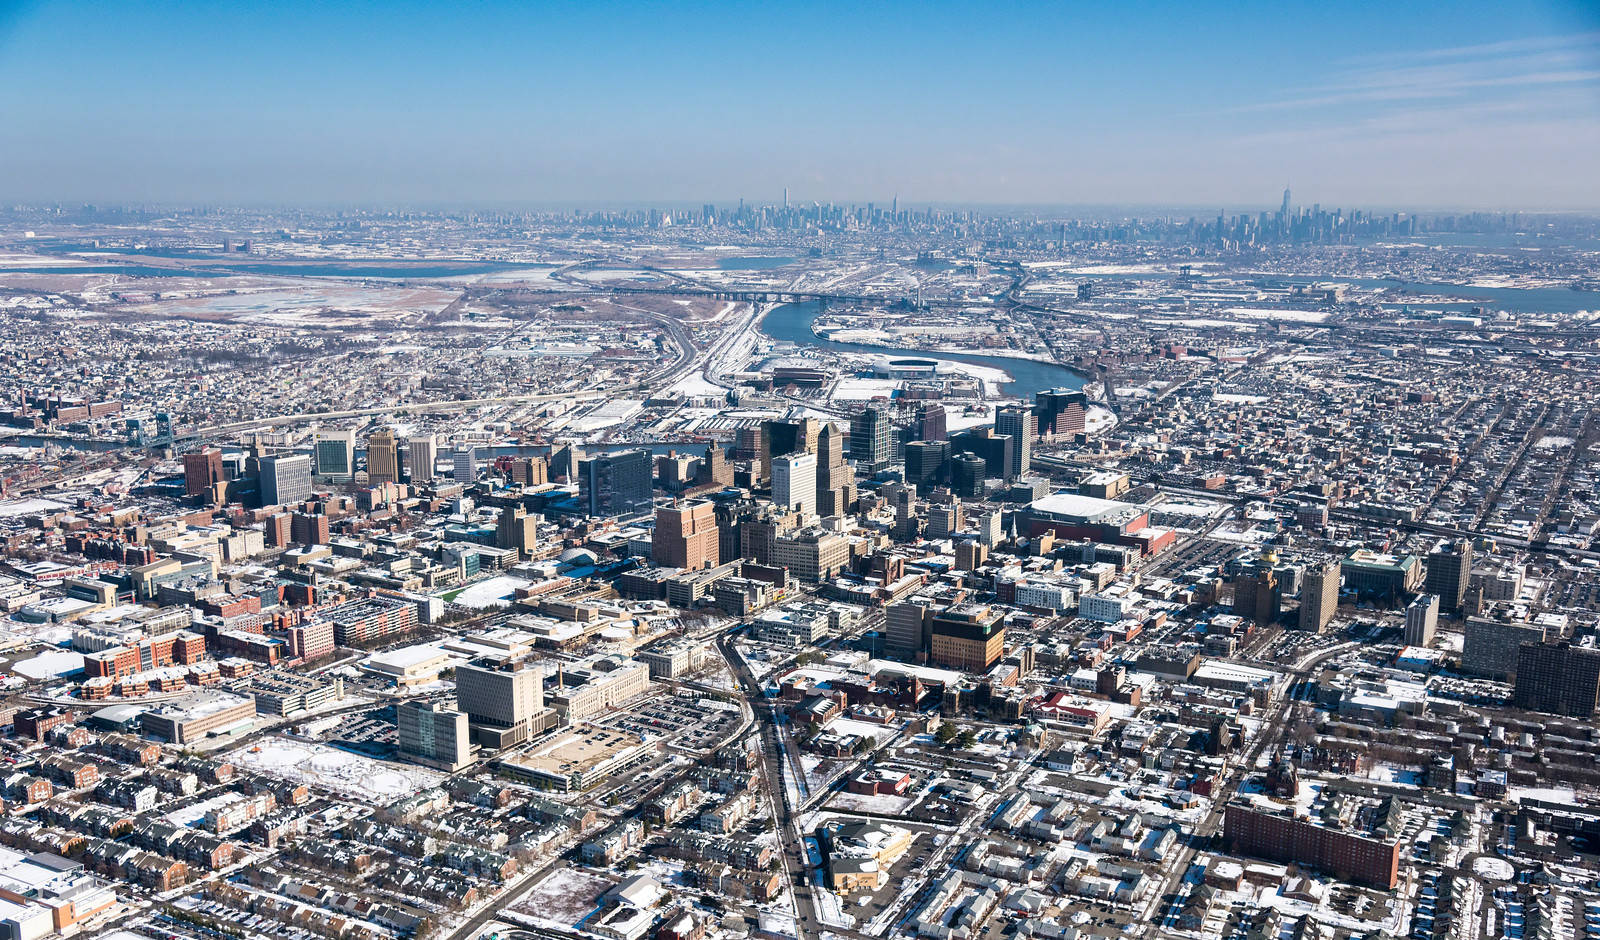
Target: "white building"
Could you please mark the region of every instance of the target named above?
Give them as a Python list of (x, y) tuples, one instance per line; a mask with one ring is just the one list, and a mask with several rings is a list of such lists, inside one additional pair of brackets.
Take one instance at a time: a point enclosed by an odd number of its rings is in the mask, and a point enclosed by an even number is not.
[(772, 463), (773, 501), (777, 506), (813, 514), (816, 509), (816, 474), (817, 460), (815, 454), (792, 454), (775, 458)]

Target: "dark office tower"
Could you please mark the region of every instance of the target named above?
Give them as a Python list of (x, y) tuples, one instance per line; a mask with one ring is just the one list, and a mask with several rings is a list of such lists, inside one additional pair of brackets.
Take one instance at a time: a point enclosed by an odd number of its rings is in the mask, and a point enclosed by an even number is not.
[(816, 453), (821, 424), (815, 418), (787, 418), (765, 421), (767, 458), (797, 453)]
[(209, 491), (212, 486), (224, 479), (221, 450), (217, 448), (207, 448), (200, 451), (185, 454), (183, 459), (185, 479), (185, 491), (188, 496), (200, 495)]
[(1085, 429), (1088, 404), (1087, 395), (1080, 390), (1058, 388), (1039, 392), (1036, 399), (1037, 429), (1040, 435), (1071, 435), (1082, 433)]
[(1248, 568), (1234, 582), (1233, 613), (1249, 622), (1264, 625), (1272, 623), (1280, 613), (1282, 592), (1275, 572), (1270, 564), (1262, 563)]
[(905, 459), (905, 478), (906, 482), (917, 486), (919, 490), (945, 482), (947, 478), (946, 464), (950, 457), (950, 445), (947, 440), (914, 441), (907, 445)]
[(926, 653), (928, 645), (928, 630), (932, 622), (932, 608), (926, 605), (910, 602), (890, 604), (885, 609), (885, 654), (903, 661), (914, 661), (922, 654)]
[(1457, 613), (1462, 608), (1470, 580), (1473, 551), (1470, 540), (1442, 540), (1432, 550), (1426, 558), (1425, 590), (1429, 593), (1439, 595), (1441, 608)]
[(851, 418), (851, 457), (863, 472), (874, 473), (889, 465), (892, 453), (891, 422), (887, 411), (878, 407), (870, 407)]
[(985, 476), (992, 478), (1007, 478), (1014, 463), (1015, 439), (1009, 435), (999, 434), (991, 427), (981, 427), (952, 435), (949, 440), (952, 454), (973, 453), (984, 459), (986, 466)]
[(925, 441), (938, 441), (947, 439), (947, 417), (945, 409), (939, 405), (926, 403), (921, 406), (918, 414), (917, 431), (917, 439)]
[(997, 411), (995, 429), (998, 434), (1010, 436), (1013, 442), (1011, 463), (1008, 476), (1016, 477), (1028, 472), (1031, 466), (1031, 448), (1033, 440), (1038, 436), (1038, 419), (1031, 409), (1021, 406), (1001, 408)]
[(502, 509), (497, 521), (496, 532), (496, 547), (503, 549), (518, 549), (524, 557), (530, 556), (537, 547), (537, 530), (538, 516), (529, 514), (521, 505)]
[(603, 517), (634, 515), (650, 511), (652, 504), (652, 460), (649, 450), (639, 450), (599, 455), (579, 462), (580, 502), (588, 516)]
[(973, 499), (982, 499), (985, 494), (984, 483), (987, 465), (982, 457), (970, 452), (965, 452), (953, 456), (950, 461), (953, 492), (959, 497)]
[(261, 458), (259, 462), (259, 493), (262, 506), (289, 505), (308, 499), (312, 494), (311, 461), (308, 455), (287, 455)]
[(400, 481), (400, 465), (397, 436), (391, 431), (385, 428), (370, 435), (367, 442), (368, 485), (374, 487), (380, 486), (386, 483), (395, 483)]
[(1576, 647), (1567, 642), (1555, 643), (1522, 643), (1518, 650), (1513, 699), (1515, 707), (1585, 719), (1594, 717), (1600, 697), (1600, 649)]
[(836, 516), (845, 514), (850, 503), (854, 501), (854, 473), (845, 460), (844, 451), (844, 432), (842, 428), (828, 421), (823, 425), (817, 437), (816, 503), (818, 514), (825, 516)]

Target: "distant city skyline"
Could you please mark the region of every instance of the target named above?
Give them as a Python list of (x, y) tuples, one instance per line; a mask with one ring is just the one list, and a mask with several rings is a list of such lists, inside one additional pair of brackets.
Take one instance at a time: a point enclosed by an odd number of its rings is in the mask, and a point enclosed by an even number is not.
[(765, 204), (825, 202), (930, 205), (1272, 209), (1287, 182), (1299, 203), (1352, 208), (1558, 210), (1600, 209), (1600, 12), (1587, 3), (1350, 5), (1240, 4), (1210, 11), (1168, 2), (1113, 12), (1031, 4), (998, 12), (965, 4), (884, 5), (862, 12), (803, 5), (751, 8), (712, 3), (679, 9), (627, 3), (531, 8), (495, 2), (448, 8), (413, 4), (99, 6), (72, 2), (0, 5), (0, 83), (12, 91), (0, 137), (0, 200), (19, 202), (293, 205), (542, 206)]

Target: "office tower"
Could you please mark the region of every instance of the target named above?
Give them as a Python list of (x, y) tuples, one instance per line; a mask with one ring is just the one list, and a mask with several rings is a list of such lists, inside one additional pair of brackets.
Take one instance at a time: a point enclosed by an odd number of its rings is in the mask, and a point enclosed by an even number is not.
[(691, 569), (714, 567), (720, 563), (720, 533), (713, 504), (707, 500), (696, 500), (683, 505), (662, 507), (657, 510), (651, 549), (653, 563), (657, 566)]
[(987, 547), (992, 548), (1003, 540), (1002, 514), (998, 511), (989, 511), (980, 514), (977, 519), (977, 525), (979, 533), (979, 540)]
[(734, 456), (736, 460), (747, 461), (752, 465), (751, 479), (751, 488), (757, 487), (770, 478), (770, 468), (771, 450), (768, 424), (764, 422), (756, 426), (740, 428), (736, 430)]
[(566, 444), (553, 448), (549, 462), (549, 473), (552, 480), (570, 483), (577, 481), (581, 474), (581, 462), (585, 459), (582, 448), (576, 444)]
[(956, 543), (954, 552), (955, 569), (965, 571), (974, 571), (983, 566), (988, 558), (988, 549), (982, 542), (972, 539), (964, 539)]
[(965, 524), (964, 509), (958, 499), (949, 503), (937, 503), (929, 506), (926, 513), (926, 537), (930, 539), (942, 539), (947, 538), (962, 530)]
[(1435, 594), (1420, 594), (1407, 606), (1403, 640), (1407, 646), (1428, 647), (1435, 637), (1441, 598)]
[(1038, 437), (1038, 419), (1031, 409), (1021, 406), (1000, 408), (997, 412), (995, 427), (997, 434), (1009, 436), (1012, 440), (1012, 458), (1007, 476), (1016, 477), (1028, 472), (1031, 466), (1031, 449), (1033, 440)]
[(928, 630), (932, 622), (932, 609), (927, 605), (911, 602), (889, 604), (885, 609), (885, 654), (903, 661), (913, 661), (926, 652), (929, 639)]
[(468, 715), (439, 703), (408, 701), (396, 705), (398, 752), (411, 760), (451, 772), (460, 770), (471, 762)]
[(1600, 697), (1600, 651), (1591, 647), (1578, 647), (1564, 641), (1557, 643), (1522, 643), (1518, 651), (1512, 703), (1519, 708), (1587, 719), (1594, 717)]
[(999, 662), (1004, 652), (1005, 627), (1001, 613), (983, 604), (960, 604), (946, 609), (933, 617), (930, 633), (930, 662), (937, 665), (978, 673), (985, 672)]
[(476, 480), (476, 471), (477, 455), (475, 447), (471, 445), (461, 445), (456, 448), (453, 455), (452, 478), (456, 483), (469, 484)]
[(264, 533), (263, 544), (269, 548), (287, 548), (291, 543), (292, 530), (290, 514), (279, 512), (268, 517), (264, 522)]
[(942, 406), (930, 403), (924, 403), (918, 411), (917, 428), (917, 439), (924, 441), (941, 441), (947, 438), (947, 415), (945, 410)]
[(433, 481), (435, 477), (435, 469), (437, 454), (436, 439), (432, 434), (414, 436), (408, 439), (407, 467), (410, 482), (414, 485)]
[(805, 529), (781, 532), (773, 537), (769, 564), (787, 567), (792, 578), (810, 583), (819, 583), (831, 580), (839, 575), (850, 562), (850, 541), (844, 537), (815, 526)]
[(1470, 675), (1481, 676), (1504, 681), (1514, 677), (1519, 657), (1519, 648), (1525, 643), (1542, 644), (1547, 640), (1546, 628), (1539, 624), (1516, 622), (1505, 622), (1474, 617), (1468, 618), (1465, 625), (1462, 652), (1462, 671)]
[(1290, 188), (1286, 185), (1283, 195), (1280, 210), (1280, 218), (1287, 220), (1291, 211), (1291, 193)]
[(509, 472), (510, 483), (527, 487), (540, 486), (549, 482), (548, 470), (545, 458), (537, 457), (516, 458), (511, 461)]
[(801, 453), (775, 457), (772, 464), (772, 488), (774, 504), (781, 508), (807, 513), (814, 513), (816, 508), (816, 455)]
[(396, 483), (400, 481), (400, 466), (397, 437), (390, 429), (381, 429), (368, 436), (367, 450), (368, 485), (374, 487), (389, 483)]
[(289, 505), (308, 499), (312, 494), (311, 461), (309, 456), (298, 454), (260, 458), (259, 494), (262, 506)]
[(958, 433), (949, 438), (952, 454), (973, 453), (984, 459), (986, 465), (984, 473), (987, 478), (1011, 478), (1011, 469), (1016, 463), (1015, 452), (1017, 443), (1012, 436), (999, 433), (992, 427), (982, 427)]
[(882, 470), (889, 465), (892, 451), (891, 433), (892, 425), (887, 411), (880, 407), (872, 406), (854, 416), (851, 421), (851, 457), (862, 471), (869, 474)]
[(537, 526), (540, 516), (529, 514), (523, 506), (514, 506), (502, 509), (497, 521), (496, 530), (496, 547), (504, 549), (517, 548), (524, 557), (532, 556), (537, 547)]
[(1264, 625), (1272, 623), (1281, 611), (1281, 601), (1282, 593), (1277, 575), (1269, 561), (1263, 559), (1245, 568), (1233, 583), (1234, 588), (1233, 613), (1249, 622)]
[(1042, 435), (1072, 435), (1085, 431), (1088, 402), (1087, 395), (1080, 390), (1058, 388), (1038, 392), (1034, 409), (1037, 415), (1037, 432)]
[(765, 434), (766, 456), (770, 458), (795, 453), (816, 453), (818, 438), (821, 431), (821, 423), (814, 417), (772, 419), (764, 422)]
[(1327, 559), (1307, 565), (1301, 592), (1301, 603), (1298, 620), (1299, 630), (1321, 633), (1337, 613), (1341, 574), (1340, 562), (1336, 559)]
[(222, 451), (218, 448), (206, 448), (199, 451), (185, 454), (183, 458), (186, 496), (195, 496), (208, 493), (213, 485), (223, 481)]
[(314, 435), (314, 474), (336, 481), (347, 481), (353, 478), (355, 470), (355, 454), (356, 432), (353, 428), (338, 430), (321, 430)]
[(952, 490), (959, 498), (982, 499), (986, 493), (984, 484), (988, 463), (979, 455), (969, 452), (963, 452), (952, 457), (950, 463), (951, 468)]
[(457, 668), (455, 678), (458, 709), (467, 715), (473, 740), (481, 745), (497, 750), (523, 741), (543, 728), (539, 726), (544, 708), (543, 669), (535, 663), (513, 658), (501, 660), (484, 657)]
[(844, 431), (838, 426), (829, 421), (823, 425), (818, 434), (817, 444), (816, 507), (820, 515), (843, 515), (854, 496), (854, 474), (844, 457)]
[(1428, 592), (1439, 596), (1441, 608), (1458, 613), (1462, 608), (1470, 580), (1473, 557), (1472, 544), (1468, 539), (1440, 541), (1430, 552), (1426, 559), (1426, 570), (1424, 586)]
[(948, 477), (946, 465), (950, 455), (950, 443), (944, 440), (911, 441), (906, 447), (905, 458), (905, 482), (921, 487), (944, 483)]
[(651, 510), (653, 497), (652, 460), (649, 450), (640, 449), (599, 455), (579, 462), (580, 501), (588, 515), (600, 517), (637, 515)]
[(329, 518), (324, 514), (295, 512), (290, 517), (290, 537), (293, 542), (304, 545), (327, 544), (331, 538)]

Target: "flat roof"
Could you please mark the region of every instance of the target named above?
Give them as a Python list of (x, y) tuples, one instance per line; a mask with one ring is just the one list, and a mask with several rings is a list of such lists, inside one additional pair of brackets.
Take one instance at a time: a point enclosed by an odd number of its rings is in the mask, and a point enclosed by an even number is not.
[(1098, 521), (1113, 514), (1130, 516), (1143, 511), (1142, 507), (1130, 503), (1070, 493), (1056, 493), (1034, 501), (1030, 505), (1030, 510), (1055, 516), (1081, 519), (1085, 521)]

